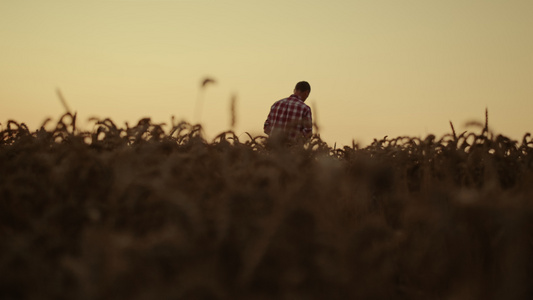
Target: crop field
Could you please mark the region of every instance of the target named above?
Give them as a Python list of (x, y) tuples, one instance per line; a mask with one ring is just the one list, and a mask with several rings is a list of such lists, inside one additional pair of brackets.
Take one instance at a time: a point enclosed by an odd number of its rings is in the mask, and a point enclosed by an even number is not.
[(119, 127), (110, 120), (94, 120), (94, 131), (87, 132), (76, 128), (76, 115), (65, 114), (53, 129), (42, 128), (31, 133), (24, 124), (13, 121), (2, 123), (0, 137), (0, 299), (422, 299), (533, 299), (533, 140), (528, 133), (519, 142), (491, 132), (485, 122), (472, 132), (456, 133), (452, 124), (450, 133), (442, 136), (382, 138), (363, 148), (356, 144), (340, 147), (327, 145), (316, 135), (306, 144), (287, 147), (261, 136), (237, 135), (229, 130), (208, 141), (203, 137), (201, 126), (182, 122), (162, 126), (144, 118), (134, 126)]

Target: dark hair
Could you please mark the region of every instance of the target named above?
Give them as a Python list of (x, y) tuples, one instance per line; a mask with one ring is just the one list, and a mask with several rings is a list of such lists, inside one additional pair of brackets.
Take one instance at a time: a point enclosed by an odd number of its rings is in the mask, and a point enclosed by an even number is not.
[(312, 90), (309, 83), (305, 81), (301, 81), (296, 84), (295, 89), (296, 90), (304, 92)]

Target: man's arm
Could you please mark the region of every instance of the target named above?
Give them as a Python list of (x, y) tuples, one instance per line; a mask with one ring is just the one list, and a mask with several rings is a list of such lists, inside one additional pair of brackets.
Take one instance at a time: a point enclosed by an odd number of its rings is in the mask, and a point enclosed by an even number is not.
[(271, 129), (271, 124), (269, 119), (268, 117), (264, 124), (264, 133), (268, 135), (270, 135)]
[(310, 108), (306, 110), (303, 115), (303, 123), (302, 134), (303, 134), (305, 138), (310, 138), (312, 135), (313, 128), (312, 117), (311, 109)]
[(270, 135), (272, 127), (272, 106), (271, 108), (268, 115), (266, 120), (264, 124), (264, 133), (268, 135)]

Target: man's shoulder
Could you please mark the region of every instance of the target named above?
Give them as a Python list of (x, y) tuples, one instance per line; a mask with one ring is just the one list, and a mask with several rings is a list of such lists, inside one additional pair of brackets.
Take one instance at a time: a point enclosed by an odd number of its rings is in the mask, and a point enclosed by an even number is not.
[(303, 102), (302, 100), (298, 99), (298, 105), (305, 109), (311, 110), (309, 109), (311, 109), (310, 106)]
[(275, 107), (281, 105), (286, 102), (287, 98), (283, 98), (283, 99), (278, 100), (274, 102), (272, 106)]
[(293, 95), (289, 97), (281, 100), (285, 100), (295, 106), (298, 107), (303, 110), (309, 110), (309, 112), (311, 108), (298, 97)]
[(291, 95), (291, 96), (278, 100), (274, 102), (273, 106), (288, 105), (292, 106), (295, 105), (301, 108), (302, 109), (310, 110), (310, 107), (306, 104), (301, 99), (294, 95)]

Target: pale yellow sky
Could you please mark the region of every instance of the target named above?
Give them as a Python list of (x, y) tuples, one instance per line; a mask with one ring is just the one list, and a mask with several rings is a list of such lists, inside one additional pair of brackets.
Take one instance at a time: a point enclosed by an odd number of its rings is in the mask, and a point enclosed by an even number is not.
[[(181, 120), (194, 121), (195, 100), (203, 98), (201, 121), (209, 138), (230, 128), (230, 100), (233, 94), (237, 99), (237, 133), (262, 134), (262, 126), (272, 102), (290, 95), (296, 81), (308, 80), (313, 88), (307, 103), (312, 106), (324, 140), (333, 145), (351, 144), (352, 138), (366, 146), (374, 138), (450, 133), (449, 121), (453, 122), (457, 131), (467, 130), (463, 125), (470, 120), (483, 121), (485, 108), (489, 109), (489, 122), (493, 130), (515, 139), (532, 130), (533, 70), (533, 0), (449, 0), (445, 1), (411, 0), (254, 1), (236, 0), (144, 0), (129, 1), (91, 0), (63, 1), (21, 0), (0, 0), (0, 121), (4, 127), (8, 119), (24, 122), (35, 130), (48, 116), (57, 119), (64, 111), (55, 92), (59, 87), (72, 110), (77, 111), (82, 127), (91, 116), (109, 117), (118, 124), (133, 123), (146, 116), (157, 122), (169, 122), (172, 115)], [(206, 76), (216, 79), (217, 83), (206, 88), (200, 96), (199, 84)]]

